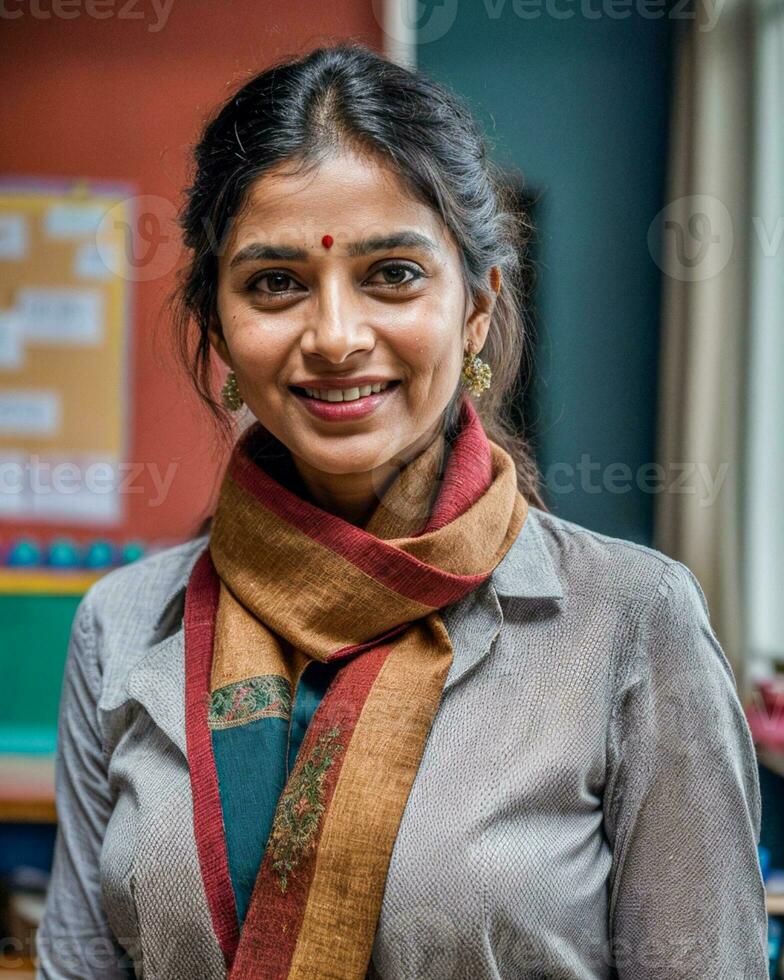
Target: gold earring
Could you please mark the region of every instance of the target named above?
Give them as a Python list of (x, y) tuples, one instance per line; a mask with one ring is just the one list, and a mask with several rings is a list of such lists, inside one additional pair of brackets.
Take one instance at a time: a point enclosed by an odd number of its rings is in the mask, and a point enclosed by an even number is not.
[(473, 353), (469, 346), (464, 355), (461, 376), (461, 381), (468, 389), (471, 394), (479, 397), (483, 391), (490, 387), (492, 374), (491, 367), (477, 355)]
[(237, 384), (237, 377), (232, 369), (228, 374), (222, 390), (222, 397), (223, 405), (231, 411), (235, 411), (242, 407), (244, 403)]

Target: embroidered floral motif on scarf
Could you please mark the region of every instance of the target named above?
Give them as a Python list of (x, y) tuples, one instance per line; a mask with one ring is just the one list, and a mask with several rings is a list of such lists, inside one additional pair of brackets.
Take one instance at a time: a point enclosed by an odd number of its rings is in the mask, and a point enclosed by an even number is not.
[(280, 799), (267, 845), (272, 859), (272, 867), (277, 874), (281, 890), (285, 892), (288, 884), (288, 876), (297, 866), (303, 854), (315, 845), (315, 835), (320, 816), (324, 811), (324, 784), (327, 773), (334, 761), (336, 754), (342, 751), (343, 747), (338, 740), (341, 731), (336, 726), (320, 737), (308, 756), (296, 770)]

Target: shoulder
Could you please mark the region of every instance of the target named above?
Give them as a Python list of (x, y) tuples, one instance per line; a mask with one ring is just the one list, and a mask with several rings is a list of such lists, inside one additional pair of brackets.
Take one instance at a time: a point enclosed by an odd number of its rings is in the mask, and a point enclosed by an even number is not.
[(525, 524), (532, 523), (527, 533), (524, 527), (515, 548), (531, 553), (539, 565), (549, 562), (561, 588), (560, 607), (564, 631), (585, 649), (590, 643), (607, 650), (612, 662), (611, 671), (672, 670), (673, 660), (698, 672), (710, 669), (732, 679), (731, 669), (711, 627), (707, 600), (695, 575), (687, 565), (650, 546), (607, 535), (533, 507)]
[(77, 610), (76, 623), (79, 629), (90, 634), (97, 653), (97, 666), (101, 671), (116, 652), (126, 663), (136, 659), (169, 630), (180, 623), (184, 606), (184, 593), (192, 567), (208, 542), (208, 535), (203, 535), (139, 559), (131, 564), (108, 572), (93, 584), (84, 595)]
[(205, 535), (165, 549), (137, 560), (129, 565), (114, 569), (103, 576), (92, 585), (85, 594), (84, 598), (90, 606), (98, 622), (104, 621), (107, 626), (129, 619), (142, 627), (159, 619), (169, 601), (187, 581), (190, 570), (209, 539)]
[(622, 538), (602, 533), (532, 506), (530, 513), (534, 530), (543, 543), (563, 585), (564, 596), (576, 599), (613, 599), (631, 613), (635, 610), (641, 615), (664, 596), (694, 600), (704, 605), (704, 596), (693, 572), (684, 564), (653, 547)]

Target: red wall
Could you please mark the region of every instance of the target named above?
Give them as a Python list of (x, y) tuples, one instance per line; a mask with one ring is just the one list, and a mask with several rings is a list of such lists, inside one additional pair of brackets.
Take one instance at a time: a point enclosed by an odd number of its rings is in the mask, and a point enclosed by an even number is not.
[[(178, 208), (185, 181), (189, 145), (196, 141), (202, 120), (240, 81), (281, 57), (302, 54), (319, 45), (351, 37), (381, 50), (381, 32), (369, 0), (340, 0), (339, 4), (308, 0), (274, 4), (251, 0), (174, 0), (168, 13), (157, 14), (150, 0), (107, 0), (92, 6), (89, 0), (4, 1), (0, 82), (4, 97), (0, 106), (0, 174), (131, 180), (142, 194), (164, 198), (163, 211)], [(111, 532), (54, 525), (0, 524), (0, 541), (25, 532), (40, 532), (43, 539), (65, 532), (81, 541), (99, 534), (117, 541), (130, 537), (175, 541), (190, 533), (210, 504), (226, 457), (218, 453), (209, 423), (171, 353), (169, 323), (161, 304), (175, 282), (165, 256), (160, 277), (132, 285), (130, 461), (145, 465), (133, 485), (144, 490), (126, 496), (127, 521)], [(151, 506), (157, 492), (149, 475), (152, 466), (163, 476), (172, 461), (177, 463), (173, 483), (162, 505)]]

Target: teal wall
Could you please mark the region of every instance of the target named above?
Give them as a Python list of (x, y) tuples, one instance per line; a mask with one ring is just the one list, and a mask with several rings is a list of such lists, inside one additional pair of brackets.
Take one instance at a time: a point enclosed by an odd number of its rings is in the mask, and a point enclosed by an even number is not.
[[(541, 195), (536, 214), (539, 227), (537, 307), (538, 339), (532, 395), (536, 408), (537, 455), (547, 481), (547, 503), (555, 513), (599, 531), (651, 544), (654, 495), (639, 488), (638, 469), (654, 460), (656, 389), (660, 304), (660, 273), (648, 250), (647, 230), (663, 203), (667, 144), (671, 21), (639, 17), (590, 19), (579, 14), (580, 5), (562, 0), (549, 6), (575, 15), (561, 20), (547, 14), (543, 2), (535, 19), (521, 20), (512, 0), (453, 2), (443, 6), (439, 17), (457, 11), (453, 25), (440, 36), (437, 21), (424, 15), (417, 55), (419, 68), (462, 93), (485, 126), (498, 162), (521, 169), (529, 189)], [(615, 462), (630, 466), (629, 493), (601, 488), (607, 466)], [(578, 465), (584, 453), (602, 468), (583, 489)], [(572, 470), (552, 472), (552, 465), (565, 464)], [(559, 482), (572, 488), (557, 492)]]

